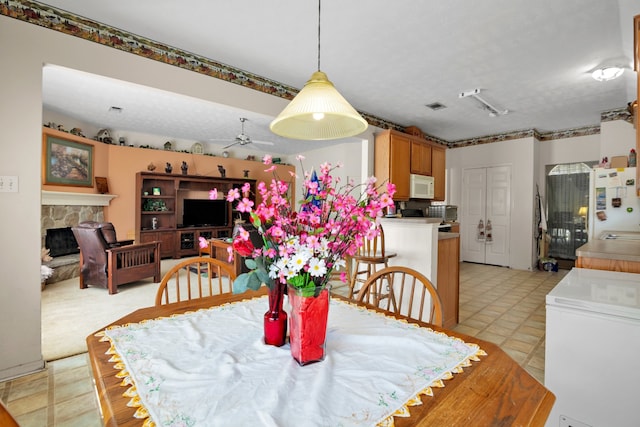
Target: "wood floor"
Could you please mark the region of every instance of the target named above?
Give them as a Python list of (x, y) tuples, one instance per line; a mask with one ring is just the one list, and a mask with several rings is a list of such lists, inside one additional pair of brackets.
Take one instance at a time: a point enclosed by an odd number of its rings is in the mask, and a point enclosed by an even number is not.
[[(460, 270), (460, 322), (455, 331), (496, 343), (533, 376), (543, 383), (544, 377), (545, 307), (545, 296), (564, 276), (568, 271), (551, 272), (514, 270), (506, 268), (467, 263), (462, 263)], [(9, 381), (0, 382), (0, 399), (7, 404), (9, 409), (16, 417), (22, 427), (85, 427), (102, 426), (92, 383), (87, 353), (51, 362), (44, 371)]]

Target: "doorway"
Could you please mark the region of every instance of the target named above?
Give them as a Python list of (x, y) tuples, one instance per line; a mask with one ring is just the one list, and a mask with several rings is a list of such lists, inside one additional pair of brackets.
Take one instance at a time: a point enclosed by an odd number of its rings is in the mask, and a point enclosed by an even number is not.
[(489, 167), (465, 169), (463, 173), (463, 185), (461, 221), (465, 225), (462, 230), (461, 255), (463, 261), (502, 266), (509, 266), (510, 236), (511, 166), (495, 166)]
[(549, 245), (548, 256), (557, 260), (560, 267), (569, 269), (573, 267), (576, 256), (576, 249), (588, 242), (587, 229), (587, 211), (589, 204), (589, 174), (591, 169), (586, 163), (572, 163), (568, 164), (547, 165), (546, 170), (547, 229)]

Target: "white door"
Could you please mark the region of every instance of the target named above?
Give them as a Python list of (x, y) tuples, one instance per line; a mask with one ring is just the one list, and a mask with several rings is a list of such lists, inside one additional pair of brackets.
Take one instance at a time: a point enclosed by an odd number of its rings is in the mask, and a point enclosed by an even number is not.
[(461, 221), (462, 227), (461, 258), (465, 261), (504, 266), (509, 266), (510, 216), (510, 198), (511, 166), (498, 166), (496, 167), (465, 169), (463, 173), (463, 189)]

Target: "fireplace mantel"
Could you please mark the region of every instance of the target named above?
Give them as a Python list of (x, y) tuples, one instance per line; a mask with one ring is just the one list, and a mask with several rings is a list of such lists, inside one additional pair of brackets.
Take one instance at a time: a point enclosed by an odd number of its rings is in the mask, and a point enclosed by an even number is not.
[(41, 205), (70, 205), (93, 206), (108, 206), (111, 200), (118, 196), (111, 194), (77, 193), (73, 192), (62, 192), (41, 190)]

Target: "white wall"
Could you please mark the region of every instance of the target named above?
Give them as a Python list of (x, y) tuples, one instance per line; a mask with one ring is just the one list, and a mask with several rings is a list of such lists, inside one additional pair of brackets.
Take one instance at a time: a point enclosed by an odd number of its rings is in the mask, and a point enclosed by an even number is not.
[(295, 156), (289, 156), (288, 163), (295, 165), (298, 178), (298, 183), (295, 194), (297, 202), (303, 199), (302, 186), (304, 175), (303, 167), (309, 174), (313, 168), (318, 172), (321, 164), (327, 162), (334, 166), (341, 162), (344, 165), (340, 168), (336, 168), (332, 174), (333, 178), (339, 178), (342, 184), (346, 184), (349, 179), (353, 179), (355, 185), (366, 182), (366, 178), (372, 175), (372, 161), (367, 160), (373, 156), (373, 143), (374, 138), (371, 129), (363, 135), (369, 139), (363, 139), (359, 142), (349, 142), (302, 153), (305, 158), (301, 163), (295, 159)]
[(275, 117), (288, 104), (286, 100), (176, 67), (164, 64), (4, 16), (0, 16), (0, 66), (0, 175), (14, 175), (19, 177), (19, 193), (0, 193), (0, 234), (3, 243), (0, 247), (0, 267), (3, 275), (0, 281), (0, 380), (30, 372), (44, 366), (41, 354), (40, 277), (40, 202), (42, 135), (42, 64), (54, 64), (187, 95)]
[[(449, 195), (451, 204), (461, 206), (462, 192), (461, 184), (464, 169), (469, 168), (510, 165), (512, 170), (511, 195), (511, 209), (510, 256), (509, 267), (516, 269), (532, 270), (533, 249), (531, 243), (534, 238), (531, 225), (533, 221), (533, 207), (535, 198), (534, 187), (534, 138), (525, 138), (517, 140), (478, 145), (461, 148), (448, 149), (446, 158), (449, 181)], [(461, 232), (467, 227), (472, 226), (461, 222)]]

